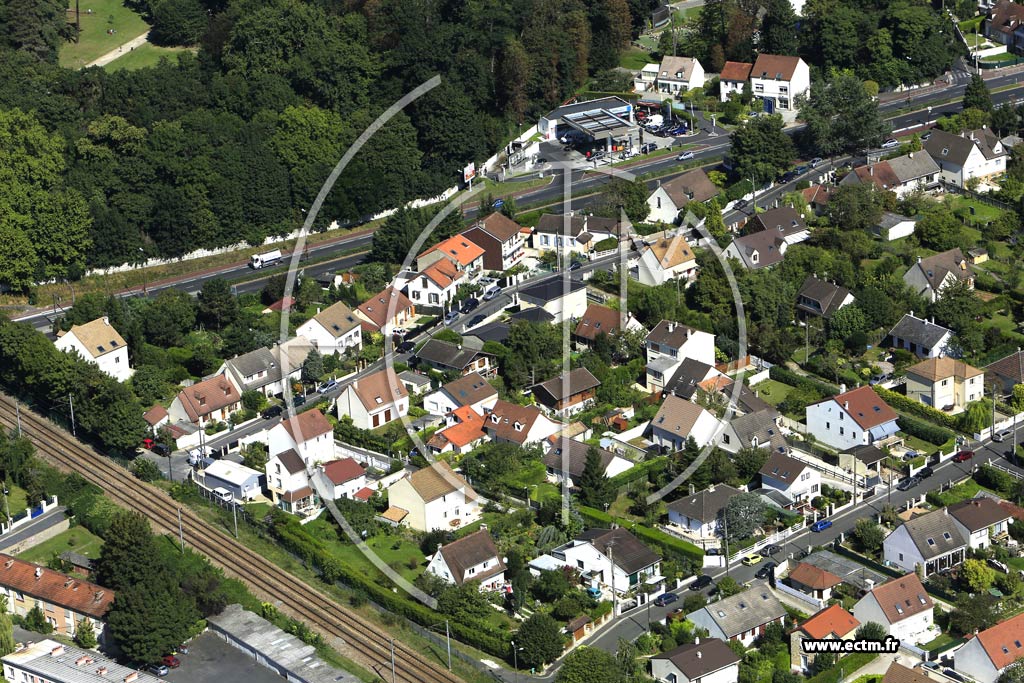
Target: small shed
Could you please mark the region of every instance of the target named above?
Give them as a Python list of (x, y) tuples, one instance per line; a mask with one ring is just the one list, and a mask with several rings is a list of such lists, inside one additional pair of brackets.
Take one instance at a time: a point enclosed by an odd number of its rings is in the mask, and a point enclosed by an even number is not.
[(591, 633), (593, 626), (592, 620), (589, 616), (584, 614), (576, 617), (568, 622), (565, 628), (565, 633), (572, 638), (572, 643), (578, 642)]

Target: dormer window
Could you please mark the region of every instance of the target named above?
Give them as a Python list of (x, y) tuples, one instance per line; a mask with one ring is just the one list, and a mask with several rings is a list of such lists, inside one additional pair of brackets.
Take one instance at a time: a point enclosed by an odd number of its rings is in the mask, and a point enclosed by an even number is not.
[(514, 428), (516, 432), (521, 432), (523, 428), (523, 424), (518, 421), (514, 423)]

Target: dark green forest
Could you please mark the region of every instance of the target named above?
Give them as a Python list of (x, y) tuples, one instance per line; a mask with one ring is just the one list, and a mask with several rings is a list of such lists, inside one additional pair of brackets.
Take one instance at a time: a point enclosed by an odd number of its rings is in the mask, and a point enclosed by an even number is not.
[(359, 133), (400, 96), (438, 73), (443, 82), (389, 122), (350, 164), (320, 212), (320, 229), (333, 220), (352, 221), (416, 197), (432, 196), (457, 182), (463, 164), (487, 158), (524, 125), (580, 88), (592, 73), (613, 66), (650, 11), (650, 0), (383, 0), (328, 2), (289, 0), (128, 0), (153, 23), (153, 41), (171, 43), (199, 42), (199, 54), (138, 71), (70, 70), (57, 66), (58, 50), (75, 32), (58, 0), (0, 0), (0, 279), (0, 285), (20, 291), (41, 280), (76, 279), (88, 268), (138, 262), (149, 256), (175, 257), (201, 247), (224, 246), (245, 239), (254, 243), (296, 229), (328, 173)]

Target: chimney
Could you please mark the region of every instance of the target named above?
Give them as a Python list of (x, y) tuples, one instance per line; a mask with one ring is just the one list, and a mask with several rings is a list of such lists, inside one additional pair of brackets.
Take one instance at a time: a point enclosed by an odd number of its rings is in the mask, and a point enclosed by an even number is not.
[(109, 326), (110, 324), (108, 315), (103, 317), (103, 322), (105, 326)]
[(695, 488), (692, 482), (690, 483), (689, 484), (689, 494), (692, 495), (695, 493)]
[(123, 683), (132, 683), (138, 679), (138, 672), (132, 672), (124, 676)]
[(841, 383), (839, 389), (840, 387), (840, 392), (841, 394), (846, 393), (847, 388), (845, 384), (846, 383)]
[(849, 409), (849, 405), (848, 401), (844, 401), (843, 406), (845, 411)]
[(36, 567), (35, 572), (35, 577), (37, 580), (41, 578), (43, 571), (42, 567)]
[(919, 265), (922, 261), (922, 258), (923, 257), (919, 256), (917, 258), (917, 262)]
[[(14, 563), (14, 559), (12, 558), (13, 559), (8, 559), (5, 563), (5, 568), (9, 569)], [(1019, 348), (1018, 351), (1020, 350)]]
[(87, 655), (81, 655), (75, 662), (75, 666), (81, 666), (86, 665), (92, 662), (92, 658)]
[(670, 333), (674, 332), (675, 327), (675, 323), (672, 321), (670, 321), (667, 326), (667, 331)]
[(686, 336), (688, 340), (692, 337), (693, 330), (691, 328), (687, 328), (686, 332)]
[(68, 578), (64, 583), (64, 587), (65, 589), (71, 586), (74, 582), (74, 580), (70, 578)]
[(108, 668), (104, 666), (100, 666), (96, 671), (97, 675), (101, 676), (105, 676), (108, 672)]
[(50, 654), (55, 657), (64, 654), (65, 651), (63, 645), (58, 645), (53, 647)]
[(716, 485), (712, 484), (708, 486), (708, 491), (713, 493), (715, 490), (715, 486)]
[(695, 637), (694, 641), (694, 645), (699, 645), (700, 643), (700, 639), (699, 637)]

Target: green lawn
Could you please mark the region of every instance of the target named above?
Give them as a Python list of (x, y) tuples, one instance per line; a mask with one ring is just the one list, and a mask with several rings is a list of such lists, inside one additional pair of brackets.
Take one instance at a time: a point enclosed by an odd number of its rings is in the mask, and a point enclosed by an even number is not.
[(937, 650), (959, 639), (952, 636), (946, 633), (943, 633), (931, 641), (921, 646), (924, 649), (930, 651)]
[(639, 71), (647, 64), (652, 62), (650, 54), (645, 50), (634, 47), (630, 47), (621, 54), (620, 61), (620, 66), (633, 71)]
[(83, 527), (75, 526), (21, 553), (19, 557), (25, 560), (41, 564), (45, 564), (54, 556), (66, 551), (72, 551), (93, 559), (98, 559), (103, 544), (103, 540)]
[(950, 505), (975, 497), (983, 488), (972, 479), (957, 485), (951, 489), (941, 493), (935, 492), (944, 507)]
[(549, 500), (560, 500), (562, 495), (559, 487), (551, 483), (544, 482), (531, 490), (531, 500), (542, 503)]
[(1007, 63), (1016, 61), (1016, 56), (1009, 53), (1002, 53), (981, 58), (979, 61), (985, 63)]
[(771, 379), (767, 379), (759, 383), (754, 387), (758, 392), (758, 396), (771, 405), (776, 406), (783, 401), (786, 397), (793, 389), (791, 386)]
[(179, 54), (188, 51), (188, 48), (177, 47), (171, 48), (154, 46), (150, 43), (145, 43), (111, 62), (105, 67), (107, 71), (134, 70), (157, 65), (161, 58), (166, 57), (174, 64)]
[[(60, 50), (59, 61), (62, 67), (80, 68), (147, 31), (149, 27), (140, 15), (125, 7), (121, 0), (79, 0), (81, 31), (78, 43), (68, 43)], [(68, 14), (69, 20), (74, 20), (73, 11)], [(68, 6), (73, 10), (75, 3), (71, 2)], [(107, 33), (112, 29), (114, 34)]]
[[(15, 517), (27, 508), (27, 495), (25, 490), (13, 484), (8, 484), (7, 507), (9, 509), (11, 517)], [(6, 518), (6, 511), (0, 508), (0, 513)]]
[(962, 209), (966, 212), (969, 207), (974, 207), (975, 214), (967, 216), (968, 221), (976, 223), (984, 223), (998, 219), (1004, 212), (1000, 209), (976, 200), (961, 196), (957, 196), (953, 203), (953, 210), (956, 211)]

